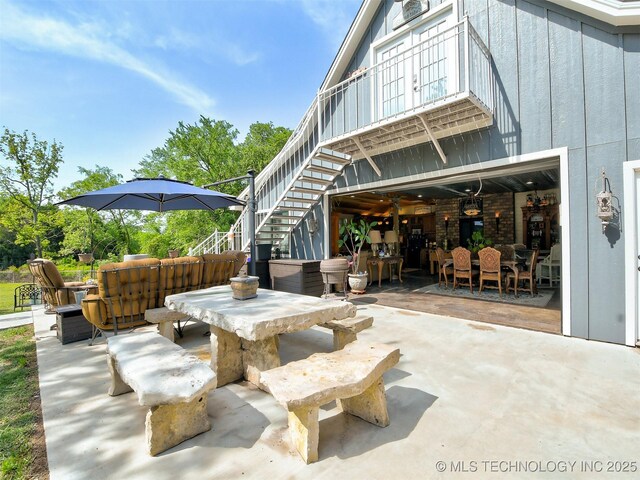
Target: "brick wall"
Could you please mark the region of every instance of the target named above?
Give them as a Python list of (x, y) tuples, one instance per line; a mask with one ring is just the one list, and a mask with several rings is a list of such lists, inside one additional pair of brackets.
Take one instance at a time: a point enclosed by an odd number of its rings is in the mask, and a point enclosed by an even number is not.
[[(511, 244), (515, 243), (515, 229), (514, 200), (512, 192), (503, 194), (497, 194), (484, 196), (484, 214), (485, 236), (493, 240), (495, 244)], [(499, 232), (497, 231), (495, 217), (496, 212), (500, 212)]]
[[(485, 236), (493, 240), (494, 244), (510, 244), (515, 243), (514, 238), (515, 233), (514, 200), (512, 193), (482, 195), (483, 203), (483, 216), (477, 218), (483, 218)], [(458, 246), (460, 241), (459, 236), (459, 199), (442, 199), (436, 201), (436, 241), (441, 247), (445, 238), (445, 231), (451, 247)], [(500, 213), (499, 233), (496, 227), (495, 216), (496, 212)], [(445, 215), (449, 216), (448, 230), (445, 230)]]

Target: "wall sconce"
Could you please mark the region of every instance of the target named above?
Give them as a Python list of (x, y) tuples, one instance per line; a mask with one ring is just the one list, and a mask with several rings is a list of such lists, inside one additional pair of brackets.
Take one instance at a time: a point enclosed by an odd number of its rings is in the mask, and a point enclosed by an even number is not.
[(307, 220), (307, 228), (310, 235), (314, 235), (317, 232), (318, 226), (317, 220), (315, 218), (311, 218)]
[(602, 180), (603, 190), (599, 192), (596, 196), (597, 209), (596, 216), (601, 220), (603, 232), (604, 232), (606, 228), (611, 222), (614, 216), (614, 213), (612, 203), (612, 194), (609, 180), (606, 176), (604, 169), (602, 171)]
[(444, 219), (445, 230), (448, 231), (449, 223), (449, 216), (445, 214)]
[(500, 213), (501, 212), (497, 211), (495, 213), (496, 232), (498, 235), (500, 232)]

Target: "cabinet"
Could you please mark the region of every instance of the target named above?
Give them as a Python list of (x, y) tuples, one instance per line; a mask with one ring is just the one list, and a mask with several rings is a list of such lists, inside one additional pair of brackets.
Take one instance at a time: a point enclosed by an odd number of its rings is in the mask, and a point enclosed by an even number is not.
[(324, 289), (324, 284), (320, 270), (320, 260), (314, 260), (280, 259), (282, 260), (269, 260), (269, 273), (271, 280), (272, 289), (287, 292), (320, 297), (323, 293)]
[(560, 241), (559, 234), (559, 206), (557, 205), (522, 206), (523, 220), (523, 242), (528, 249), (548, 250), (554, 244)]
[(435, 240), (436, 225), (435, 218), (435, 214), (425, 214), (427, 215), (411, 216), (406, 217), (403, 222), (406, 221), (401, 228), (402, 232), (408, 234), (420, 234), (428, 236), (431, 239)]

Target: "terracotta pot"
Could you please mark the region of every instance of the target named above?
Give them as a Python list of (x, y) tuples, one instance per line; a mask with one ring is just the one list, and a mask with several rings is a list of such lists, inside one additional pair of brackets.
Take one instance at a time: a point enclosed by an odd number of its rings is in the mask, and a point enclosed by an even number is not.
[(368, 276), (365, 272), (360, 274), (348, 274), (348, 282), (352, 293), (365, 293), (368, 280)]
[(169, 251), (168, 249), (168, 254), (169, 258), (178, 258), (180, 254), (180, 251), (177, 249), (170, 249)]

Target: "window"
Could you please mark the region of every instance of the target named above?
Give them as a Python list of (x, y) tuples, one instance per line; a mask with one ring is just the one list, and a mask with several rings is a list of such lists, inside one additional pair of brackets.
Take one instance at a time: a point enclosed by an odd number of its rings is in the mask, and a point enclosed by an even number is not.
[(405, 63), (402, 55), (398, 55), (404, 48), (404, 42), (402, 42), (380, 53), (382, 62), (381, 71), (381, 77), (382, 93), (381, 97), (382, 105), (382, 117), (385, 118), (405, 110)]

